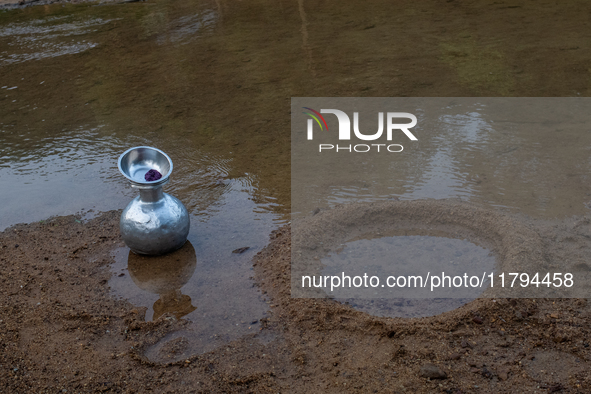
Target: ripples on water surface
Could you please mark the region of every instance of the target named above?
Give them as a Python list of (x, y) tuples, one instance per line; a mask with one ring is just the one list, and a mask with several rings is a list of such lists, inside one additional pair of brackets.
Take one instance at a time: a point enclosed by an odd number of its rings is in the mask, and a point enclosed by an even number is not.
[[(12, 185), (1, 197), (26, 194), (26, 198), (10, 203), (28, 207), (18, 215), (14, 205), (4, 213), (0, 226), (95, 207), (100, 210), (118, 208), (133, 194), (114, 170), (118, 153), (133, 145), (154, 145), (169, 153), (176, 165), (169, 189), (185, 202), (195, 215), (207, 215), (235, 190), (246, 190), (260, 212), (267, 211), (284, 215), (290, 211), (289, 124), (289, 98), (295, 96), (395, 96), (401, 68), (377, 67), (388, 64), (392, 49), (377, 43), (375, 33), (386, 38), (395, 33), (396, 24), (381, 23), (377, 29), (348, 26), (347, 12), (382, 19), (373, 10), (343, 3), (342, 14), (332, 14), (324, 6), (306, 2), (241, 4), (222, 1), (178, 2), (96, 6), (90, 5), (32, 7), (0, 14), (0, 130), (3, 140), (0, 176)], [(370, 194), (409, 199), (459, 197), (537, 216), (556, 217), (587, 212), (583, 203), (589, 200), (589, 136), (565, 130), (558, 134), (552, 127), (531, 121), (531, 129), (502, 134), (487, 119), (482, 107), (453, 109), (439, 121), (444, 127), (422, 135), (417, 152), (391, 158), (391, 180), (377, 184), (362, 182), (333, 189), (324, 204), (363, 199)], [(333, 24), (322, 23), (323, 28), (342, 32), (335, 36), (341, 57), (325, 44), (317, 29), (322, 16), (332, 15)], [(413, 39), (402, 35), (400, 55)], [(449, 69), (450, 62), (430, 60), (435, 66)], [(463, 79), (444, 78), (451, 83), (469, 83)], [(372, 85), (369, 90), (356, 85), (362, 81)], [(577, 141), (566, 147), (563, 141)], [(366, 65), (357, 71), (357, 63)], [(96, 197), (98, 189), (104, 198)]]
[[(367, 153), (350, 154), (346, 150), (338, 153), (333, 150), (315, 156), (305, 141), (294, 146), (292, 181), (292, 209), (295, 214), (308, 214), (318, 207), (325, 208), (339, 203), (375, 201), (396, 198), (404, 200), (458, 198), (536, 217), (556, 218), (588, 212), (585, 204), (591, 199), (589, 187), (591, 164), (591, 135), (585, 131), (591, 126), (588, 109), (591, 100), (587, 98), (520, 98), (425, 98), (399, 99), (390, 106), (404, 108), (417, 115), (419, 123), (412, 131), (418, 135), (418, 141), (403, 140), (404, 149), (402, 153), (378, 153), (374, 150)], [(306, 101), (310, 106), (325, 108), (329, 105), (345, 109), (368, 101), (343, 98), (336, 103), (327, 104), (313, 101), (322, 99), (310, 98)], [(362, 119), (361, 124), (366, 131), (376, 125), (372, 123)], [(336, 122), (330, 117), (328, 127), (337, 127)], [(382, 99), (368, 99), (378, 107)], [(339, 145), (348, 148), (349, 142), (340, 141)], [(335, 143), (321, 140), (317, 143)]]
[(13, 23), (0, 27), (0, 37), (10, 49), (0, 52), (0, 66), (28, 61), (79, 53), (95, 47), (97, 43), (78, 38), (82, 36), (86, 36), (90, 33), (97, 31), (96, 27), (113, 21), (94, 18), (82, 21), (73, 21), (71, 17), (63, 16), (21, 23)]

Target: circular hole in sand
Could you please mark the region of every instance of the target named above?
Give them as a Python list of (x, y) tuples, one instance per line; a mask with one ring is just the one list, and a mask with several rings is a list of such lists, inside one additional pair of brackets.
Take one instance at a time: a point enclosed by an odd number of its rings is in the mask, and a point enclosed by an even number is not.
[[(402, 235), (367, 234), (362, 237), (347, 242), (321, 259), (323, 277), (329, 276), (339, 278), (332, 281), (340, 286), (327, 290), (327, 294), (338, 301), (375, 316), (394, 317), (419, 317), (432, 316), (455, 309), (475, 299), (489, 286), (488, 275), (495, 272), (497, 265), (496, 259), (492, 252), (486, 248), (464, 239), (448, 238), (446, 234), (428, 235), (423, 232), (406, 232)], [(478, 279), (473, 278), (471, 283), (477, 286), (470, 286), (470, 276), (465, 272), (479, 273)], [(460, 284), (459, 288), (444, 288), (439, 282), (442, 278), (445, 286)], [(438, 274), (438, 280), (429, 277)], [(370, 277), (374, 277), (373, 284)]]
[[(463, 202), (447, 200), (417, 200), (344, 205), (292, 222), (291, 267), (291, 296), (298, 298), (332, 298), (375, 316), (408, 317), (431, 316), (455, 309), (479, 297), (493, 298), (498, 297), (528, 297), (530, 289), (518, 287), (510, 289), (489, 286), (489, 278), (500, 272), (525, 272), (541, 268), (543, 258), (540, 236), (531, 227), (502, 213)], [(434, 274), (447, 283), (453, 282), (454, 286), (432, 288)], [(355, 275), (363, 278), (363, 286), (357, 286), (353, 283)], [(400, 276), (406, 278), (406, 283), (391, 278)], [(414, 284), (409, 284), (412, 276), (417, 277)], [(347, 277), (351, 277), (352, 286), (348, 286)], [(318, 286), (320, 277), (324, 278), (322, 286)], [(371, 286), (371, 276), (377, 277)]]

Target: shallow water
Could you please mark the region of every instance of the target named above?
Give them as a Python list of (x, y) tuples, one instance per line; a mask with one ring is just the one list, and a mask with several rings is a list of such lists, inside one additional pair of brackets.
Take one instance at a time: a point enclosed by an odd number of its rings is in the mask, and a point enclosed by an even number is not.
[[(137, 306), (146, 308), (146, 320), (156, 320), (165, 314), (190, 321), (182, 332), (176, 332), (164, 338), (145, 352), (148, 358), (156, 362), (168, 362), (186, 358), (190, 355), (210, 351), (220, 345), (237, 339), (244, 335), (257, 333), (261, 326), (260, 319), (267, 316), (268, 303), (258, 288), (253, 286), (251, 260), (254, 252), (263, 246), (259, 243), (271, 229), (267, 228), (252, 229), (248, 241), (252, 248), (242, 253), (233, 253), (220, 245), (215, 246), (217, 240), (225, 238), (212, 229), (216, 226), (215, 219), (190, 233), (188, 242), (179, 250), (164, 256), (138, 256), (125, 247), (114, 252), (115, 262), (111, 267), (113, 274), (109, 283), (113, 295), (126, 299)], [(181, 354), (162, 353), (161, 348), (179, 336), (184, 338)], [(230, 232), (225, 245), (233, 247), (241, 242), (248, 242), (236, 232)]]
[[(540, 218), (560, 218), (588, 213), (587, 204), (591, 198), (589, 184), (591, 169), (591, 135), (587, 131), (591, 125), (588, 108), (591, 104), (590, 98), (373, 98), (355, 99), (297, 98), (292, 101), (293, 125), (292, 192), (292, 213), (307, 215), (316, 208), (325, 208), (341, 203), (383, 200), (397, 198), (404, 200), (456, 198)], [(317, 108), (337, 108), (348, 113), (359, 110), (361, 130), (376, 130), (375, 112), (401, 108), (415, 114), (419, 121), (412, 131), (419, 139), (410, 142), (404, 135), (397, 140), (395, 136), (392, 142), (404, 147), (398, 154), (374, 149), (367, 152), (349, 152), (350, 141), (338, 141), (334, 133), (317, 131), (313, 141), (303, 138), (306, 116), (295, 110), (307, 105)], [(333, 130), (338, 127), (335, 116), (327, 115), (328, 126)], [(319, 152), (319, 144), (340, 147), (340, 152), (333, 148)], [(376, 142), (386, 142), (385, 137)]]
[[(482, 16), (498, 22), (456, 26), (454, 20), (466, 21), (460, 9), (481, 7), (478, 3), (448, 9), (449, 17), (442, 20), (438, 1), (405, 8), (385, 1), (340, 3), (338, 10), (330, 3), (271, 1), (242, 2), (181, 0), (113, 5), (50, 5), (0, 13), (0, 228), (66, 214), (124, 208), (135, 194), (115, 168), (118, 155), (133, 145), (149, 145), (164, 150), (176, 166), (166, 190), (184, 202), (192, 216), (190, 240), (196, 252), (196, 269), (185, 291), (197, 309), (184, 317), (196, 322), (200, 313), (220, 304), (219, 299), (207, 301), (203, 293), (212, 287), (197, 280), (206, 271), (209, 283), (219, 283), (218, 294), (229, 294), (238, 281), (245, 290), (251, 284), (249, 258), (267, 243), (269, 232), (287, 220), (290, 212), (290, 96), (454, 96), (519, 95), (523, 96), (584, 95), (591, 91), (591, 78), (572, 71), (572, 64), (588, 63), (577, 50), (562, 51), (560, 56), (548, 55), (538, 47), (541, 40), (554, 48), (588, 47), (588, 38), (574, 34), (557, 35), (552, 32), (563, 30), (553, 11), (540, 4), (535, 17), (544, 28), (526, 35), (518, 27), (523, 21), (504, 9)], [(512, 135), (475, 134), (453, 126), (421, 145), (421, 154), (397, 167), (395, 183), (401, 187), (386, 193), (410, 199), (457, 197), (543, 218), (559, 218), (588, 212), (584, 203), (591, 199), (589, 148), (591, 135), (549, 130)], [(114, 271), (127, 274), (112, 280), (114, 292), (148, 308), (148, 318), (153, 317), (153, 306), (159, 296), (135, 287), (125, 269), (129, 254), (119, 250)], [(338, 203), (343, 195), (361, 196), (369, 186), (361, 184), (333, 191), (326, 205)], [(248, 291), (254, 310), (247, 315), (254, 320), (263, 316), (265, 302), (257, 291)], [(220, 314), (240, 309), (231, 297)], [(568, 23), (585, 22), (586, 12), (576, 12)], [(232, 255), (234, 248), (251, 246), (244, 255)], [(222, 332), (226, 323), (216, 319)], [(472, 119), (468, 123), (481, 122), (475, 114)], [(550, 76), (544, 67), (554, 67)]]
[[(221, 1), (139, 3), (122, 5), (52, 5), (0, 12), (0, 180), (11, 187), (1, 188), (0, 227), (91, 208), (102, 210), (121, 208), (133, 194), (115, 168), (117, 154), (135, 144), (153, 145), (170, 154), (176, 167), (168, 189), (186, 203), (195, 215), (206, 215), (231, 183), (243, 184), (262, 209), (285, 215), (289, 212), (289, 98), (295, 96), (414, 96), (486, 94), (491, 86), (513, 86), (514, 95), (548, 95), (533, 81), (542, 71), (531, 67), (515, 73), (490, 60), (489, 83), (467, 70), (464, 58), (488, 44), (483, 27), (466, 27), (469, 31), (442, 33), (419, 20), (413, 25), (400, 19), (395, 25), (384, 20), (389, 3), (375, 0), (370, 8), (344, 2), (338, 12), (323, 4), (256, 1), (249, 4)], [(411, 199), (430, 197), (459, 197), (541, 217), (553, 218), (587, 213), (584, 203), (591, 199), (588, 173), (591, 135), (544, 128), (532, 121), (530, 133), (504, 134), (486, 133), (486, 121), (475, 110), (449, 119), (448, 128), (421, 142), (420, 155), (397, 165), (396, 187), (386, 193)], [(505, 50), (494, 48), (506, 60), (528, 54), (533, 50), (511, 52), (511, 32), (504, 32)], [(580, 91), (564, 90), (551, 79), (545, 81), (561, 95), (581, 95), (591, 81), (578, 79)], [(363, 196), (365, 185), (353, 185), (333, 193), (331, 205), (350, 192)], [(394, 52), (375, 38), (388, 41), (393, 34), (400, 45)], [(441, 82), (437, 87), (417, 83), (435, 74)], [(320, 45), (329, 32), (336, 32), (333, 46)], [(409, 62), (405, 56), (410, 47), (423, 54)], [(541, 7), (538, 17), (557, 21)], [(421, 11), (429, 16), (435, 11), (429, 3)], [(524, 45), (533, 37), (519, 37)], [(575, 37), (568, 37), (573, 44), (581, 44)], [(412, 30), (424, 38), (418, 42)], [(487, 60), (486, 50), (478, 59)], [(428, 74), (420, 67), (428, 63)]]

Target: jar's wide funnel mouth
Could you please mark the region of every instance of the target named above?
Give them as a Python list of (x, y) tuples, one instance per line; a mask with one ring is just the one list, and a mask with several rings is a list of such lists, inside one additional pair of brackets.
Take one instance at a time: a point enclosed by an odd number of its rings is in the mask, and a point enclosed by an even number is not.
[[(170, 175), (173, 169), (173, 163), (169, 156), (162, 151), (156, 148), (145, 146), (141, 146), (131, 148), (124, 152), (119, 158), (118, 163), (118, 167), (121, 173), (131, 182), (133, 186), (153, 186), (162, 185), (167, 182)], [(162, 178), (154, 181), (145, 181), (145, 174), (151, 170), (156, 170), (162, 174)]]

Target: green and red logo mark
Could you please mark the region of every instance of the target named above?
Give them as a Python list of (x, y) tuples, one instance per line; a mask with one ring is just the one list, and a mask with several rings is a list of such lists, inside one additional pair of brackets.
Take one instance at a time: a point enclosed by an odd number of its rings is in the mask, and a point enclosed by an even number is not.
[(302, 112), (312, 117), (317, 123), (320, 127), (322, 131), (323, 129), (323, 128), (322, 124), (319, 119), (320, 118), (324, 124), (325, 127), (328, 132), (328, 127), (326, 122), (323, 116), (318, 112), (308, 107), (303, 107), (303, 108), (312, 112), (314, 113), (306, 112)]

